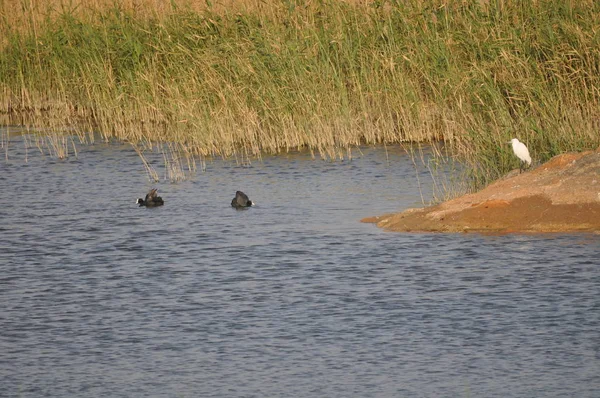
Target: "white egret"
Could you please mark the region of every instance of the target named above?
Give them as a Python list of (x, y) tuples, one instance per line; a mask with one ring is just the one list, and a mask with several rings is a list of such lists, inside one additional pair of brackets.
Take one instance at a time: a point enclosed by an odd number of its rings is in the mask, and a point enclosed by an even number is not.
[(519, 158), (520, 162), (520, 173), (522, 170), (523, 162), (530, 166), (532, 161), (529, 153), (528, 149), (524, 143), (520, 142), (517, 138), (513, 138), (507, 143), (512, 144), (512, 148), (515, 155)]

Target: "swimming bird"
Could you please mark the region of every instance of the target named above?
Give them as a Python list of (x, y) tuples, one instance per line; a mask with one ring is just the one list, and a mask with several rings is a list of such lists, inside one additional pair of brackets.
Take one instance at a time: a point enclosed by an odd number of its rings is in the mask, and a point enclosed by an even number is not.
[(246, 194), (240, 191), (236, 191), (236, 195), (232, 200), (231, 202), (231, 206), (237, 208), (249, 207), (254, 205), (254, 203), (250, 200)]
[(513, 138), (507, 143), (512, 144), (512, 148), (515, 155), (519, 158), (520, 162), (519, 167), (521, 173), (523, 169), (523, 163), (527, 163), (527, 166), (530, 166), (532, 161), (528, 149), (524, 143), (520, 142), (517, 138)]
[(164, 203), (163, 199), (159, 196), (157, 196), (157, 189), (155, 188), (153, 189), (152, 189), (146, 194), (145, 199), (139, 198), (138, 198), (136, 202), (139, 206), (154, 207), (158, 206), (162, 206)]

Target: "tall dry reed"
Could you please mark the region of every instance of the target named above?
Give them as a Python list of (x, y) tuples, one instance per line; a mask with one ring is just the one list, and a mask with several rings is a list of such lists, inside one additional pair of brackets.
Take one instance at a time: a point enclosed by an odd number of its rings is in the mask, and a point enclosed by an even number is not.
[(594, 1), (568, 2), (556, 0), (516, 2), (448, 2), (425, 0), (360, 2), (356, 1), (206, 2), (122, 1), (0, 1), (2, 48), (0, 55), (0, 113), (11, 123), (33, 125), (60, 132), (73, 127), (83, 141), (92, 138), (90, 132), (127, 141), (143, 149), (166, 143), (186, 156), (165, 159), (173, 171), (179, 163), (195, 167), (189, 159), (237, 154), (254, 156), (305, 147), (324, 157), (345, 158), (352, 147), (365, 144), (444, 140), (452, 147), (454, 153), (469, 164), (475, 183), (486, 183), (516, 165), (506, 141), (514, 136), (528, 144), (535, 160), (541, 161), (563, 151), (600, 146), (600, 51), (600, 5)]

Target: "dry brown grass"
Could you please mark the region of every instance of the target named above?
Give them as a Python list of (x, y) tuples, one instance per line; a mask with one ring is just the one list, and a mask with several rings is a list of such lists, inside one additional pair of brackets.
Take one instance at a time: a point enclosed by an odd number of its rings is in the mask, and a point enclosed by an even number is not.
[[(487, 182), (511, 167), (512, 155), (505, 141), (515, 136), (527, 143), (536, 159), (542, 160), (560, 152), (600, 145), (598, 122), (600, 118), (600, 55), (597, 50), (597, 28), (600, 24), (600, 6), (592, 1), (474, 2), (430, 0), (388, 1), (378, 8), (373, 1), (224, 1), (220, 2), (145, 0), (71, 0), (0, 0), (0, 35), (4, 51), (0, 55), (0, 123), (31, 126), (77, 134), (82, 141), (93, 139), (95, 134), (130, 142), (143, 154), (158, 147), (164, 151), (165, 175), (172, 179), (181, 179), (180, 169), (192, 170), (208, 156), (236, 156), (244, 161), (262, 154), (307, 147), (317, 156), (346, 159), (355, 145), (444, 140)], [(54, 139), (57, 157), (71, 147)]]

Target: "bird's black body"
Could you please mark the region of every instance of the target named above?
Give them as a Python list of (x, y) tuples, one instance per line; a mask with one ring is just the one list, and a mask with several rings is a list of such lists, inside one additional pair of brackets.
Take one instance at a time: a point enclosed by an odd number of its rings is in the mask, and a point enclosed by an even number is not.
[(236, 196), (232, 199), (231, 206), (237, 208), (243, 208), (253, 206), (253, 202), (250, 200), (246, 194), (240, 191), (236, 191)]
[(145, 199), (139, 198), (136, 202), (140, 206), (151, 207), (155, 207), (164, 205), (164, 203), (163, 199), (159, 196), (157, 196), (157, 189), (151, 189), (145, 197)]

